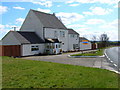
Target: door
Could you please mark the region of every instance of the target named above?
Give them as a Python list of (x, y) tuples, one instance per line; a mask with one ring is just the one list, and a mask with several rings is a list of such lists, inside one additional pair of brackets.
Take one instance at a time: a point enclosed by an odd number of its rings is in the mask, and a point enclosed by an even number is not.
[(59, 48), (59, 43), (55, 43), (55, 46), (56, 54), (59, 54), (60, 53)]

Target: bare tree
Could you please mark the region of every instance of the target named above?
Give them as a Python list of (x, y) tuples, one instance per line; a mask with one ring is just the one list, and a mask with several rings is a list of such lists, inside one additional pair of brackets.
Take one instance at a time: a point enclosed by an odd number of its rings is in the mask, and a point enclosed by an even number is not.
[(99, 40), (100, 38), (100, 43), (101, 47), (107, 47), (108, 46), (109, 38), (107, 35), (108, 34), (101, 34)]
[(93, 43), (96, 43), (97, 38), (94, 34), (92, 38)]

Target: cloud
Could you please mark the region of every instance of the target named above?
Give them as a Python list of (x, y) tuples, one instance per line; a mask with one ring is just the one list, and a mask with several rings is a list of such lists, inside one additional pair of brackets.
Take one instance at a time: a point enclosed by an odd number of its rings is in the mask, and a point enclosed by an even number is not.
[(113, 6), (115, 8), (120, 8), (120, 3), (118, 3)]
[(68, 28), (77, 28), (75, 27), (79, 28), (82, 28), (86, 26), (84, 25), (77, 24), (73, 24), (71, 25), (67, 25)]
[(25, 8), (21, 7), (13, 7), (14, 9), (25, 10)]
[(119, 0), (69, 0), (71, 1), (66, 1), (66, 3), (72, 3), (76, 2), (81, 3), (95, 3), (108, 4), (114, 4), (118, 3)]
[(31, 3), (41, 5), (47, 7), (51, 7), (52, 5), (52, 1), (43, 1), (45, 0), (38, 2), (35, 1)]
[[(105, 29), (114, 30), (118, 30), (118, 19), (116, 19), (111, 22), (106, 22), (104, 25), (100, 26), (100, 28)], [(109, 27), (109, 28), (108, 29), (108, 27)]]
[(57, 5), (57, 7), (61, 7), (61, 5)]
[(52, 11), (48, 9), (44, 9), (38, 8), (37, 10), (42, 12), (49, 13)]
[(69, 6), (76, 7), (74, 6), (79, 6), (79, 4), (70, 4)]
[(8, 24), (4, 25), (0, 24), (0, 39), (2, 39), (9, 31), (13, 31), (13, 27), (16, 27), (17, 32), (20, 28), (20, 26), (12, 25)]
[(110, 13), (111, 11), (112, 13), (112, 9), (106, 8), (108, 9), (105, 9), (101, 7), (90, 7), (91, 12), (83, 12), (83, 14), (88, 15), (105, 15)]
[(94, 25), (99, 24), (104, 24), (106, 22), (102, 19), (88, 19), (86, 23), (84, 24), (93, 24), (91, 25), (96, 24)]
[(0, 25), (0, 31), (4, 30), (5, 26), (1, 24)]
[(4, 6), (0, 6), (0, 14), (2, 14), (8, 11), (8, 7)]
[(24, 18), (17, 18), (16, 20), (16, 24), (22, 24), (24, 20)]
[(77, 13), (71, 13), (59, 12), (61, 13), (56, 13), (56, 16), (61, 19), (64, 24), (67, 25), (78, 21), (84, 18), (84, 16)]

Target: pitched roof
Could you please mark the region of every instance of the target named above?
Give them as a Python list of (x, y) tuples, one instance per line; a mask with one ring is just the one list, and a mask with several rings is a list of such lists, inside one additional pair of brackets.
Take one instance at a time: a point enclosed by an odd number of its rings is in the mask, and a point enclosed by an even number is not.
[(79, 37), (79, 41), (82, 42), (82, 40), (87, 40), (90, 41), (84, 37)]
[(15, 31), (11, 31), (14, 35), (19, 41), (21, 44), (31, 44), (44, 43), (44, 41), (39, 37), (38, 36), (35, 32), (29, 32)]
[(63, 23), (53, 14), (44, 13), (39, 11), (33, 10), (32, 10), (42, 23), (44, 26), (44, 27), (51, 28), (63, 29), (67, 29)]
[(78, 34), (79, 35), (79, 33), (78, 33), (74, 30), (72, 29), (68, 29), (68, 34)]

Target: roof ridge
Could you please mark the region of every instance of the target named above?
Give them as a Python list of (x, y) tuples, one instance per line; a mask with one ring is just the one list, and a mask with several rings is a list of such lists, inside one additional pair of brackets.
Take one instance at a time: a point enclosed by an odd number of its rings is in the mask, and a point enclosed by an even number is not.
[(40, 11), (32, 9), (30, 9), (30, 10), (41, 13), (51, 15), (55, 16), (53, 14), (47, 13)]
[[(44, 27), (49, 27), (56, 28), (59, 29), (57, 28), (66, 29), (68, 28), (63, 24), (61, 20), (60, 20), (53, 14), (46, 13), (39, 11), (31, 9), (32, 12), (33, 10), (33, 12), (41, 22), (42, 23)], [(51, 21), (52, 21), (52, 22), (51, 23)]]

